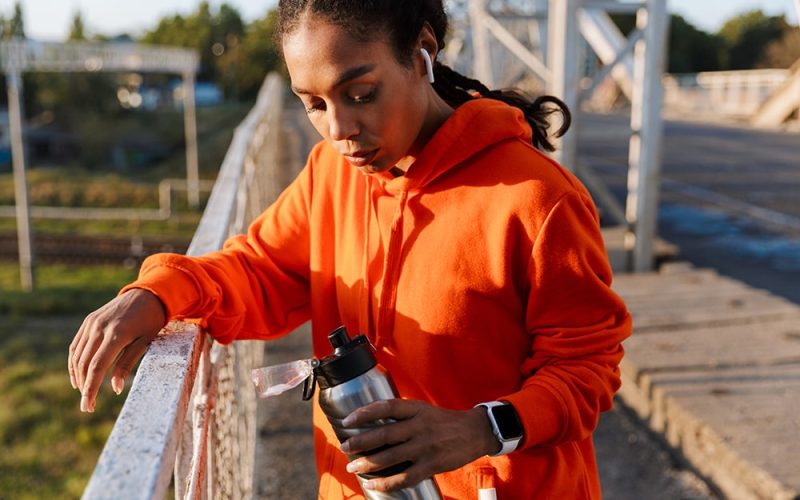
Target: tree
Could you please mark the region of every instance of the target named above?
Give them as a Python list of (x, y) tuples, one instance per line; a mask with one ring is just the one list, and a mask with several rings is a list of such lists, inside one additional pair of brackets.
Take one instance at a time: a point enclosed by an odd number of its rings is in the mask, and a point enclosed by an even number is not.
[(13, 16), (9, 19), (5, 19), (0, 15), (0, 39), (7, 40), (14, 38), (25, 38), (24, 27), (24, 21), (21, 3), (19, 1), (15, 3)]
[[(725, 41), (717, 35), (712, 35), (698, 29), (679, 15), (672, 14), (670, 19), (668, 39), (667, 72), (672, 73), (693, 73), (703, 71), (710, 71), (722, 69), (722, 59), (721, 55), (724, 51)], [(611, 15), (613, 21), (626, 36), (635, 28), (636, 22), (635, 15), (627, 14)]]
[(245, 27), (238, 10), (227, 4), (222, 4), (217, 12), (212, 13), (208, 1), (203, 1), (198, 7), (197, 11), (185, 17), (180, 15), (162, 19), (154, 30), (146, 33), (140, 41), (147, 43), (185, 47), (197, 50), (200, 54), (201, 64), (198, 80), (215, 81), (225, 89), (227, 96), (235, 98), (237, 93), (237, 73), (241, 64), (239, 60), (238, 47), (245, 34)]
[(272, 9), (262, 18), (255, 21), (248, 26), (246, 34), (241, 46), (241, 55), (242, 63), (238, 72), (238, 79), (242, 97), (250, 99), (255, 97), (267, 73), (271, 71), (282, 69), (281, 60), (273, 44), (273, 36), (277, 21), (277, 10)]
[(70, 32), (68, 36), (68, 41), (85, 41), (86, 39), (84, 23), (83, 24), (82, 16), (80, 12), (76, 12), (74, 16)]
[(212, 18), (211, 41), (210, 51), (213, 58), (212, 63), (216, 69), (218, 75), (218, 79), (222, 84), (226, 96), (235, 100), (239, 98), (238, 73), (242, 64), (240, 49), (241, 42), (245, 35), (245, 25), (238, 11), (227, 4), (222, 4), (218, 12)]
[(781, 39), (773, 42), (768, 45), (765, 51), (764, 56), (759, 62), (760, 66), (775, 68), (788, 68), (800, 60), (800, 29), (795, 28), (787, 31)]
[(724, 51), (725, 43), (721, 37), (709, 34), (696, 28), (679, 15), (671, 15), (669, 38), (668, 73), (694, 73), (704, 71), (713, 71), (722, 69), (722, 55)]
[(780, 40), (791, 28), (787, 23), (784, 16), (767, 16), (760, 10), (753, 10), (736, 16), (727, 21), (717, 34), (725, 40), (728, 49), (723, 55), (724, 59), (723, 64), (727, 69), (735, 70), (756, 68), (764, 58), (768, 46), (772, 43)]

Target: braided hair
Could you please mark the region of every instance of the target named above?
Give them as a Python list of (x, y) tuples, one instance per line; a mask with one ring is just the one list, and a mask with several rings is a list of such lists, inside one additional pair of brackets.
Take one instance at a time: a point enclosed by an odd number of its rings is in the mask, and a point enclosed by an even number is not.
[[(294, 31), (306, 12), (322, 17), (343, 29), (356, 39), (365, 42), (373, 40), (376, 31), (387, 33), (398, 63), (411, 67), (419, 34), (426, 23), (430, 25), (436, 37), (439, 51), (444, 50), (448, 21), (442, 0), (279, 0), (278, 21), (274, 36), (275, 44), (281, 54), (284, 36)], [(442, 99), (456, 107), (478, 96), (502, 101), (521, 110), (532, 130), (532, 143), (537, 149), (554, 152), (555, 148), (550, 141), (551, 136), (562, 137), (571, 125), (571, 113), (561, 100), (553, 96), (543, 95), (534, 99), (516, 89), (490, 90), (481, 82), (462, 75), (451, 68), (437, 61), (434, 65), (435, 82), (432, 86)], [(552, 113), (561, 113), (561, 126), (553, 134), (549, 134), (550, 123), (549, 118)]]

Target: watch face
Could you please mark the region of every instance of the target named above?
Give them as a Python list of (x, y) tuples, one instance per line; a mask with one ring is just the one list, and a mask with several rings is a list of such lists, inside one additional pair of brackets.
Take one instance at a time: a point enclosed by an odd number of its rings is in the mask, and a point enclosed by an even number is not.
[(498, 405), (490, 409), (503, 439), (507, 440), (522, 438), (523, 429), (517, 414), (513, 406), (509, 404)]

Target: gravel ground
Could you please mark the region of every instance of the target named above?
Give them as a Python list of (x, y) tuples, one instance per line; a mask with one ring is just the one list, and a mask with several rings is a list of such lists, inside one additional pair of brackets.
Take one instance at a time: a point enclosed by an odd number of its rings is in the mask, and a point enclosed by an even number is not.
[[(255, 499), (295, 500), (316, 498), (318, 486), (313, 450), (311, 403), (302, 400), (302, 386), (277, 396), (259, 400), (257, 420), (259, 442), (257, 446), (255, 464), (257, 472), (254, 485)], [(264, 365), (272, 365), (311, 357), (310, 326), (304, 325), (292, 334), (267, 344)]]
[[(598, 462), (605, 499), (617, 500), (703, 500), (715, 498), (704, 483), (693, 474), (679, 466), (661, 444), (638, 422), (622, 408), (617, 407), (603, 415), (595, 435)], [(255, 465), (259, 472), (254, 489), (257, 499), (283, 500), (316, 499), (317, 482), (313, 457), (311, 405), (301, 400), (301, 389), (297, 388), (286, 393), (260, 402), (258, 418), (258, 433), (260, 440)], [(272, 365), (310, 356), (310, 332), (305, 326), (299, 331), (268, 345), (265, 364)]]
[(594, 435), (599, 469), (604, 498), (616, 500), (706, 500), (716, 498), (705, 483), (694, 474), (678, 465), (663, 445), (633, 416), (617, 403), (613, 410), (602, 415), (597, 429)]

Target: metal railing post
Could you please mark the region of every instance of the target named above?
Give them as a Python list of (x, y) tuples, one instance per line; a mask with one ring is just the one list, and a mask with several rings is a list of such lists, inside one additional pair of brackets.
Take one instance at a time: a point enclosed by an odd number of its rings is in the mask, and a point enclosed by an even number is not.
[(21, 287), (25, 291), (32, 291), (35, 286), (35, 263), (33, 238), (30, 220), (30, 206), (26, 170), (26, 158), (23, 127), (24, 119), (24, 109), (22, 97), (23, 92), (20, 72), (14, 67), (12, 62), (6, 76), (9, 112), (9, 121), (11, 137), (12, 161), (14, 176), (16, 219), (17, 229)]
[(188, 203), (191, 208), (196, 209), (200, 206), (197, 130), (195, 88), (195, 80), (194, 73), (190, 71), (183, 74), (183, 95), (184, 123), (186, 143), (187, 194)]

